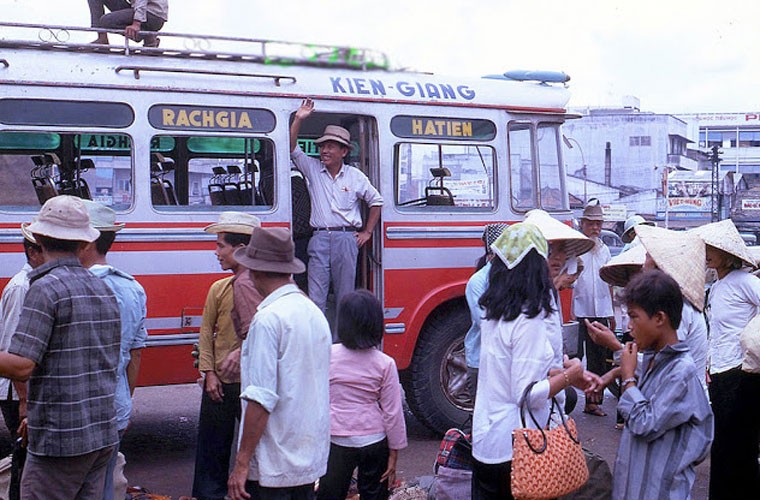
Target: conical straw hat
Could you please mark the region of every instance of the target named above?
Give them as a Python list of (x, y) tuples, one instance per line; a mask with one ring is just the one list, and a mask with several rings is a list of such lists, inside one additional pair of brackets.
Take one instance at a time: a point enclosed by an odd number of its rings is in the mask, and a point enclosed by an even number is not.
[(734, 224), (729, 218), (722, 221), (712, 223), (690, 230), (704, 241), (704, 243), (718, 249), (726, 252), (740, 259), (748, 265), (753, 268), (757, 266), (757, 262), (753, 255), (751, 254)]
[(524, 222), (532, 224), (538, 227), (544, 237), (549, 243), (562, 242), (565, 251), (569, 257), (581, 255), (593, 249), (595, 243), (580, 232), (573, 229), (567, 225), (554, 218), (546, 212), (542, 210), (535, 209), (527, 212)]
[(705, 246), (701, 239), (693, 233), (671, 231), (663, 228), (641, 225), (636, 227), (635, 231), (645, 249), (658, 268), (673, 278), (678, 284), (685, 298), (696, 308), (701, 311), (704, 307), (705, 265)]
[(646, 251), (642, 245), (638, 244), (631, 247), (627, 250), (612, 258), (606, 265), (602, 266), (599, 273), (601, 278), (610, 285), (622, 287), (626, 286), (630, 280), (636, 273), (640, 272), (644, 264), (646, 255)]

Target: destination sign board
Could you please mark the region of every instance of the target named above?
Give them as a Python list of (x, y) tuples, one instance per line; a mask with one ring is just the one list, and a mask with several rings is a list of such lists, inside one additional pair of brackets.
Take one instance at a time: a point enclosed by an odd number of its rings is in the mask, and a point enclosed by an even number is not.
[(391, 132), (398, 137), (411, 138), (465, 139), (481, 141), (490, 141), (496, 136), (496, 128), (494, 124), (487, 120), (414, 116), (396, 116), (391, 121)]
[(268, 133), (274, 130), (276, 122), (274, 114), (270, 110), (249, 108), (230, 108), (170, 105), (159, 104), (151, 107), (148, 114), (150, 124), (155, 128), (167, 130), (223, 131)]

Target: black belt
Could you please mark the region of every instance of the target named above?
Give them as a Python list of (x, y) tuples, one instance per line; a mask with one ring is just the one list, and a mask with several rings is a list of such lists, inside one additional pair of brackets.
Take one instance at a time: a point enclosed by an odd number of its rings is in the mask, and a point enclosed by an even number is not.
[(358, 228), (351, 226), (347, 226), (343, 227), (332, 227), (314, 228), (314, 231), (322, 231), (343, 232), (354, 232), (358, 231)]

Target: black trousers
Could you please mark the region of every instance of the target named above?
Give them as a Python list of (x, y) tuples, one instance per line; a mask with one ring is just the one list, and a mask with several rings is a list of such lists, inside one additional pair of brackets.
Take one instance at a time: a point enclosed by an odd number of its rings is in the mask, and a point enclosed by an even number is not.
[(192, 495), (199, 500), (223, 500), (227, 494), (227, 484), (232, 444), (234, 440), (235, 420), (239, 420), (241, 410), (240, 397), (240, 383), (222, 384), (224, 395), (222, 402), (214, 402), (204, 389), (202, 397), (198, 429), (198, 437)]
[(709, 390), (715, 421), (715, 434), (711, 450), (709, 495), (711, 500), (724, 499), (755, 498), (760, 490), (760, 472), (758, 466), (758, 441), (760, 430), (758, 410), (758, 398), (760, 398), (760, 375), (744, 373), (739, 367), (712, 376)]
[(273, 488), (261, 486), (257, 481), (247, 481), (245, 487), (247, 493), (251, 495), (251, 500), (312, 500), (315, 498), (314, 491), (314, 483), (304, 485), (289, 487)]
[(472, 500), (513, 500), (511, 489), (511, 462), (496, 464), (485, 464), (473, 459), (473, 465), (471, 489)]
[(358, 489), (362, 500), (384, 499), (388, 498), (388, 485), (387, 480), (381, 482), (380, 478), (387, 468), (389, 449), (387, 439), (377, 443), (359, 448), (344, 447), (331, 443), (326, 475), (320, 479), (317, 498), (321, 500), (342, 500), (346, 498), (354, 469), (358, 467)]

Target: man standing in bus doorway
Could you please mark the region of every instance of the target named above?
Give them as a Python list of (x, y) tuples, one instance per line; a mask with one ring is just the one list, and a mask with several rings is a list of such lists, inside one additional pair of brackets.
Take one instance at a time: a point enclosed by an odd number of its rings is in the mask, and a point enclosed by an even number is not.
[(314, 498), (314, 482), (326, 472), (330, 441), (329, 372), (331, 339), (329, 326), (324, 316), (292, 281), (292, 275), (303, 272), (306, 266), (294, 256), (294, 245), (290, 232), (281, 228), (256, 228), (248, 246), (235, 251), (234, 258), (250, 270), (255, 286), (264, 298), (259, 306), (242, 349), (241, 374), (243, 417), (241, 424), (240, 441), (234, 467), (228, 482), (230, 499), (237, 500), (246, 498), (306, 500)]
[(117, 380), (116, 371), (119, 359), (120, 331), (119, 309), (116, 297), (106, 283), (85, 269), (77, 258), (86, 244), (96, 240), (100, 233), (91, 227), (86, 208), (79, 198), (63, 195), (49, 199), (43, 206), (36, 220), (28, 228), (42, 249), (45, 263), (29, 273), (30, 285), (18, 325), (7, 352), (0, 352), (0, 375), (23, 381), (29, 380), (28, 416), (21, 426), (28, 431), (28, 453), (22, 477), (21, 498), (51, 498), (51, 491), (58, 498), (102, 498), (107, 464), (118, 441), (114, 402)]
[[(168, 19), (168, 0), (88, 0), (91, 18), (91, 27), (107, 29), (124, 29), (127, 37), (138, 42), (143, 41), (143, 47), (158, 47), (160, 40), (156, 35), (138, 35), (138, 31), (159, 31)], [(98, 33), (98, 38), (91, 43), (98, 44), (109, 44), (108, 35), (104, 33)], [(105, 7), (109, 10), (110, 14), (105, 14)]]
[[(8, 283), (4, 289), (0, 301), (0, 351), (6, 352), (18, 324), (26, 295), (30, 285), (29, 280), (29, 273), (44, 263), (42, 250), (27, 229), (28, 223), (21, 225), (24, 252), (27, 261), (22, 268)], [(17, 431), (21, 422), (26, 416), (27, 386), (25, 382), (13, 381), (7, 378), (0, 378), (0, 406), (6, 426), (11, 436), (12, 442), (16, 440)]]
[[(116, 233), (124, 229), (124, 223), (115, 223), (115, 212), (110, 208), (89, 200), (82, 200), (88, 211), (92, 226), (101, 233), (96, 241), (87, 245), (80, 255), (82, 265), (104, 281), (112, 290), (118, 301), (121, 323), (120, 355), (117, 376), (117, 385), (114, 401), (116, 412), (116, 422), (120, 443), (129, 426), (132, 409), (132, 397), (136, 385), (141, 359), (141, 351), (145, 346), (147, 335), (145, 321), (147, 313), (146, 296), (144, 289), (132, 276), (109, 265), (107, 261), (107, 255), (116, 237)], [(110, 459), (106, 473), (103, 499), (113, 500), (115, 496), (113, 475), (116, 467), (119, 448), (118, 443)]]
[(221, 279), (212, 284), (207, 295), (199, 336), (199, 369), (203, 376), (203, 392), (200, 411), (192, 496), (200, 500), (221, 500), (226, 497), (230, 458), (234, 437), (235, 422), (240, 419), (240, 345), (247, 334), (249, 325), (262, 298), (249, 276), (248, 269), (238, 263), (233, 254), (237, 249), (246, 247), (255, 228), (260, 227), (260, 219), (250, 214), (229, 211), (221, 214), (218, 222), (208, 226), (203, 230), (216, 236), (216, 256), (223, 270), (234, 272), (233, 276)]
[[(599, 271), (611, 258), (610, 251), (600, 238), (603, 220), (603, 209), (598, 200), (593, 199), (584, 209), (580, 222), (581, 232), (596, 243), (591, 250), (580, 257), (584, 267), (576, 281), (573, 297), (573, 315), (579, 324), (578, 357), (582, 359), (585, 345), (587, 358), (587, 369), (600, 376), (607, 372), (606, 361), (611, 355), (607, 349), (594, 343), (587, 331), (584, 318), (591, 322), (597, 321), (615, 330), (611, 287), (601, 279)], [(587, 394), (584, 412), (596, 416), (606, 416), (605, 412), (598, 406), (602, 403), (603, 393), (599, 392), (598, 400)]]
[[(298, 169), (307, 178), (311, 204), (311, 223), (314, 233), (309, 243), (308, 285), (310, 297), (324, 313), (331, 283), (335, 294), (335, 303), (339, 304), (342, 297), (355, 288), (358, 249), (369, 241), (380, 217), (383, 200), (378, 191), (360, 170), (344, 163), (344, 159), (352, 148), (350, 134), (345, 128), (335, 125), (326, 126), (323, 135), (314, 142), (320, 147), (320, 160), (311, 158), (302, 151), (297, 142), (302, 123), (314, 112), (314, 102), (307, 97), (296, 112), (290, 131), (291, 158)], [(369, 207), (367, 222), (363, 224), (360, 209), (362, 199)]]

